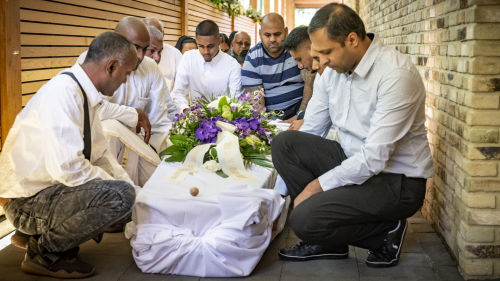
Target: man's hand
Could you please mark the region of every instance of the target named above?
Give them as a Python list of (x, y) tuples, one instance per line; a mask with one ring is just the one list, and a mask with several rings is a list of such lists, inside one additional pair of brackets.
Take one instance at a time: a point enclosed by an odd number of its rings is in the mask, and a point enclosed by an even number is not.
[(297, 116), (298, 115), (295, 115), (290, 118), (282, 121), (280, 122), (284, 123), (290, 123), (290, 124), (294, 122), (295, 120), (296, 122)]
[(151, 125), (147, 115), (146, 116), (145, 112), (139, 109), (136, 109), (136, 110), (138, 114), (138, 122), (136, 128), (136, 133), (138, 133), (142, 130), (140, 129), (143, 128), (145, 133), (144, 139), (145, 143), (149, 143), (149, 141), (151, 134)]
[(304, 123), (304, 119), (300, 119), (302, 120), (297, 120), (293, 121), (288, 129), (289, 130), (299, 130), (303, 123)]
[(318, 179), (316, 177), (316, 179), (310, 182), (299, 195), (295, 198), (294, 203), (294, 207), (296, 207), (305, 200), (311, 196), (317, 193), (323, 192), (323, 189), (322, 189)]

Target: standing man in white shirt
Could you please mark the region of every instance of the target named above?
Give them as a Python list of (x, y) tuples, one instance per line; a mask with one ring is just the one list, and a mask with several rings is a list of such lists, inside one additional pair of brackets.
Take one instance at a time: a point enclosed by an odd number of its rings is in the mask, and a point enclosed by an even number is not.
[[(237, 61), (226, 53), (220, 51), (219, 46), (220, 40), (219, 29), (216, 23), (210, 20), (204, 20), (197, 25), (196, 30), (196, 40), (198, 44), (198, 49), (189, 51), (184, 54), (177, 70), (176, 78), (172, 97), (178, 109), (183, 110), (189, 107), (190, 103), (203, 95), (207, 97), (227, 95), (234, 96), (239, 95), (241, 86), (241, 68)], [(188, 93), (185, 89), (189, 89)]]
[(136, 66), (136, 49), (125, 37), (113, 32), (105, 32), (94, 39), (89, 48), (88, 56), (82, 65), (77, 64), (53, 78), (42, 87), (18, 115), (8, 135), (0, 157), (0, 204), (4, 209), (8, 220), (23, 233), (30, 235), (24, 260), (21, 267), (24, 272), (60, 278), (81, 278), (94, 274), (94, 267), (77, 258), (78, 245), (90, 239), (100, 240), (106, 227), (130, 215), (135, 196), (134, 187), (131, 180), (109, 151), (101, 126), (97, 108), (103, 100), (102, 94), (110, 97)]
[[(160, 57), (159, 62), (155, 60), (158, 64), (160, 70), (163, 74), (168, 87), (170, 94), (173, 90), (175, 79), (176, 71), (182, 57), (181, 52), (176, 48), (166, 43), (163, 43), (164, 29), (163, 23), (157, 18), (146, 18), (142, 21), (148, 26), (153, 26), (160, 30), (162, 35), (161, 42), (163, 47), (160, 53)], [(149, 56), (149, 52), (147, 49), (146, 55)]]
[[(332, 3), (321, 8), (312, 19), (308, 29), (313, 49), (318, 52), (320, 61), (328, 66), (323, 74), (308, 106), (301, 131), (285, 131), (272, 140), (272, 159), (277, 170), (284, 180), (294, 201), (295, 207), (289, 220), (291, 227), (302, 242), (290, 248), (280, 250), (279, 255), (282, 259), (300, 261), (323, 258), (336, 259), (348, 257), (348, 244), (369, 249), (366, 265), (374, 267), (389, 267), (398, 263), (407, 226), (406, 218), (414, 214), (421, 207), (425, 195), (426, 179), (433, 175), (433, 165), (425, 129), (425, 90), (420, 76), (410, 59), (392, 48), (383, 45), (375, 34), (366, 34), (363, 22), (355, 12), (346, 5)], [(340, 143), (320, 137), (330, 123), (339, 131)]]
[[(144, 111), (147, 115), (151, 124), (151, 137), (148, 142), (158, 153), (166, 148), (166, 142), (171, 125), (168, 114), (174, 115), (177, 111), (171, 102), (168, 106), (167, 101), (171, 101), (166, 83), (155, 61), (144, 55), (150, 43), (150, 39), (146, 25), (140, 20), (134, 17), (125, 17), (117, 24), (115, 31), (128, 39), (137, 49), (137, 66), (129, 76), (126, 82), (121, 85), (109, 99), (108, 103), (103, 103), (99, 109), (100, 120), (114, 119), (129, 127), (134, 128), (130, 121), (137, 115), (136, 109)], [(117, 156), (118, 161), (122, 164), (129, 175), (136, 184), (142, 186), (155, 170), (156, 166), (147, 161), (131, 150), (115, 137), (110, 137), (110, 145), (112, 153)], [(82, 63), (86, 57), (86, 52), (79, 56), (78, 62)], [(118, 108), (112, 103), (124, 106)]]

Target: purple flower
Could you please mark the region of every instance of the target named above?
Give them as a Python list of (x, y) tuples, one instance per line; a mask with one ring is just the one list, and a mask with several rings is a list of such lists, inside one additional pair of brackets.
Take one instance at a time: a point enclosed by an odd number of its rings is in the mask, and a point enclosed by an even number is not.
[(174, 120), (172, 121), (177, 122), (182, 119), (184, 119), (186, 115), (182, 113), (178, 113), (180, 114), (175, 114), (174, 119)]
[(203, 144), (210, 143), (215, 143), (216, 141), (218, 132), (222, 131), (221, 128), (217, 127), (215, 123), (218, 120), (214, 120), (217, 118), (213, 118), (210, 120), (205, 120), (201, 122), (200, 123), (198, 128), (195, 132), (195, 136), (198, 140), (202, 141)]

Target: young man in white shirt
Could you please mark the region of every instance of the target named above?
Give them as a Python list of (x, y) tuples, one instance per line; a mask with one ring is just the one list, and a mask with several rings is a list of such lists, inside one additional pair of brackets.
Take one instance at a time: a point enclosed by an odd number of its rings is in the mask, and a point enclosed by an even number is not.
[[(170, 93), (172, 92), (175, 80), (176, 71), (182, 57), (181, 52), (175, 47), (163, 42), (164, 30), (163, 23), (156, 18), (146, 18), (142, 21), (148, 26), (153, 26), (160, 30), (162, 35), (162, 39), (160, 39), (162, 43), (163, 48), (161, 49), (159, 61), (155, 60), (158, 64), (160, 70), (163, 74), (168, 88)], [(149, 50), (147, 50), (146, 55), (149, 56)]]
[[(287, 131), (279, 134), (272, 142), (272, 159), (277, 170), (284, 180), (294, 201), (295, 207), (289, 219), (290, 225), (302, 242), (290, 248), (279, 250), (281, 259), (299, 261), (323, 258), (335, 259), (348, 257), (348, 244), (369, 249), (366, 265), (374, 267), (389, 267), (398, 263), (408, 218), (421, 208), (425, 194), (426, 179), (433, 175), (433, 165), (425, 129), (425, 90), (420, 76), (410, 59), (392, 48), (384, 46), (374, 34), (366, 34), (363, 22), (355, 12), (345, 5), (332, 3), (321, 8), (312, 19), (308, 29), (313, 50), (317, 51), (321, 63), (327, 65), (310, 102), (300, 131)], [(330, 122), (339, 132), (339, 143), (321, 137)]]
[[(114, 119), (129, 127), (134, 128), (130, 121), (132, 117), (137, 114), (135, 108), (144, 111), (148, 116), (151, 126), (151, 137), (149, 141), (150, 146), (158, 153), (166, 148), (166, 142), (171, 124), (168, 115), (174, 115), (177, 111), (171, 102), (167, 86), (155, 61), (144, 55), (150, 43), (150, 39), (146, 25), (139, 19), (132, 17), (125, 17), (117, 24), (115, 31), (125, 37), (135, 45), (137, 52), (137, 66), (128, 78), (126, 82), (121, 85), (109, 99), (109, 103), (104, 102), (99, 109), (100, 120)], [(117, 156), (118, 162), (128, 161), (122, 164), (134, 182), (142, 187), (157, 167), (129, 149), (115, 137), (110, 137), (110, 145), (113, 154)], [(82, 53), (78, 60), (79, 64), (84, 61), (86, 53)], [(150, 132), (146, 131), (146, 143)], [(124, 105), (118, 108), (113, 104)], [(129, 157), (124, 157), (127, 153)]]
[(241, 86), (241, 68), (237, 61), (227, 54), (220, 51), (219, 46), (220, 40), (219, 29), (216, 23), (210, 20), (204, 20), (197, 25), (196, 32), (196, 40), (198, 45), (198, 49), (189, 51), (184, 54), (177, 70), (176, 78), (172, 97), (178, 109), (183, 110), (189, 108), (190, 102), (202, 96), (211, 97), (226, 95), (234, 96), (239, 95)]
[[(18, 115), (10, 131), (0, 156), (0, 203), (4, 208), (7, 219), (20, 231), (30, 236), (25, 257), (21, 267), (24, 272), (60, 278), (81, 278), (94, 274), (94, 267), (77, 258), (78, 245), (90, 239), (98, 241), (107, 227), (130, 215), (135, 198), (134, 186), (131, 180), (109, 151), (101, 126), (98, 109), (104, 95), (111, 96), (136, 66), (136, 49), (125, 37), (113, 32), (105, 32), (94, 39), (90, 45), (87, 58), (82, 65), (77, 64), (53, 78), (43, 86)], [(138, 122), (137, 116), (133, 122)]]

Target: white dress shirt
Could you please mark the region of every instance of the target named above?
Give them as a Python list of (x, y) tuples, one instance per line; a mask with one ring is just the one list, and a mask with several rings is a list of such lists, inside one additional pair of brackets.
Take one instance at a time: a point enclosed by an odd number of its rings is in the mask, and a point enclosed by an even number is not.
[(97, 109), (104, 98), (97, 90), (80, 65), (76, 64), (68, 70), (73, 73), (84, 89), (88, 99), (92, 146), (90, 161), (86, 160), (83, 154), (84, 143), (83, 139), (84, 123), (83, 96), (77, 83), (70, 76), (59, 74), (46, 83), (30, 100), (26, 106), (17, 116), (0, 154), (0, 197), (8, 198), (29, 197), (50, 186), (60, 183), (70, 187), (83, 184), (93, 179), (111, 180), (115, 179), (124, 180), (132, 184), (131, 180), (109, 151), (107, 143), (102, 131), (101, 122), (97, 114)]
[(178, 109), (182, 110), (189, 107), (189, 99), (185, 90), (189, 88), (190, 99), (193, 101), (202, 95), (209, 97), (213, 97), (226, 95), (235, 96), (240, 93), (241, 85), (241, 67), (235, 59), (223, 52), (219, 51), (217, 55), (209, 62), (205, 61), (198, 49), (185, 52), (178, 67), (172, 97)]
[(180, 62), (182, 57), (182, 53), (175, 47), (168, 44), (164, 43), (160, 62), (159, 61), (158, 66), (163, 75), (170, 93), (173, 91), (174, 84), (176, 72), (178, 66)]
[(333, 129), (338, 130), (340, 143), (347, 157), (341, 164), (320, 176), (319, 181), (324, 191), (337, 187), (362, 183), (371, 177), (381, 172), (404, 174), (408, 177), (430, 178), (433, 174), (433, 165), (425, 129), (425, 89), (419, 74), (409, 58), (390, 47), (385, 46), (374, 36), (369, 48), (352, 74), (339, 74), (330, 68), (326, 69), (319, 80), (307, 109), (301, 131), (322, 136), (331, 120)]
[[(144, 111), (147, 115), (151, 124), (152, 137), (151, 144), (159, 151), (163, 147), (171, 126), (169, 114), (172, 118), (174, 114), (178, 112), (174, 105), (165, 82), (156, 62), (152, 59), (146, 56), (139, 65), (137, 69), (130, 74), (126, 82), (122, 84), (108, 100), (111, 103), (128, 106), (126, 107), (117, 107), (104, 101), (98, 112), (101, 120), (111, 119), (115, 119), (126, 125), (135, 129), (138, 121), (136, 116), (135, 123), (131, 122), (133, 119), (133, 115), (137, 116), (136, 108)], [(87, 51), (80, 55), (77, 62), (81, 64), (85, 59)]]

